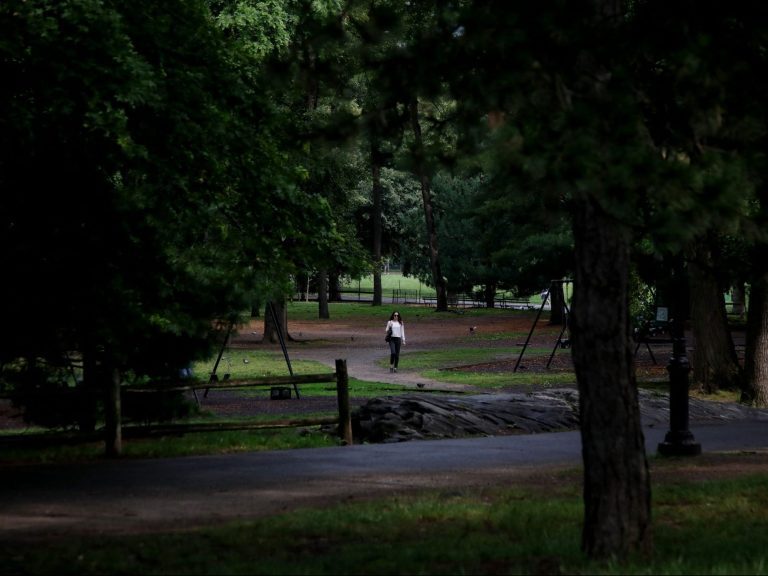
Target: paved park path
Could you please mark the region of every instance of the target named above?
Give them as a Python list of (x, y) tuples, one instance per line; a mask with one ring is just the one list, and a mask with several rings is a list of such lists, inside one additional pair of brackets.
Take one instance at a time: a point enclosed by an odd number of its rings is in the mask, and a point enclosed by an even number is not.
[[(178, 530), (232, 520), (254, 518), (307, 506), (320, 506), (428, 488), (462, 488), (509, 485), (581, 465), (581, 444), (579, 431), (462, 439), (436, 440), (163, 459), (105, 460), (67, 465), (5, 465), (0, 472), (0, 539), (36, 538), (75, 533), (131, 533), (171, 529)], [(376, 362), (387, 354), (382, 328), (343, 336), (346, 343), (296, 350), (300, 345), (292, 345), (293, 358), (312, 358), (333, 366), (336, 358), (346, 358), (351, 377), (368, 380), (400, 382), (406, 388), (418, 385), (448, 387), (419, 377), (407, 368), (407, 353), (419, 348), (419, 332), (414, 330), (398, 374), (393, 374)], [(768, 418), (758, 415), (720, 422), (692, 423), (691, 430), (705, 452), (768, 450)], [(654, 455), (667, 430), (656, 421), (647, 421), (644, 428), (648, 453)]]
[[(579, 431), (568, 432), (351, 446), (145, 460), (98, 461), (85, 464), (5, 467), (0, 475), (0, 539), (33, 538), (72, 533), (131, 533), (161, 530), (177, 530), (237, 519), (253, 518), (306, 506), (325, 505), (427, 488), (514, 485), (517, 479), (529, 481), (532, 475), (546, 475), (557, 469), (580, 466), (581, 448)], [(753, 419), (691, 426), (693, 434), (705, 452), (768, 450), (768, 419)], [(653, 455), (666, 432), (660, 426), (645, 427), (647, 451)]]

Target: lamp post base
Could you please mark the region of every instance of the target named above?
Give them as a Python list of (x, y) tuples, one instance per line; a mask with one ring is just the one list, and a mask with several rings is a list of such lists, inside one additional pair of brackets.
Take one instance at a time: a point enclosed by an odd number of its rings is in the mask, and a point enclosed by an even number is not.
[(695, 441), (694, 437), (689, 431), (685, 431), (676, 433), (670, 431), (663, 442), (659, 443), (657, 450), (660, 455), (665, 456), (693, 456), (700, 455), (702, 451), (701, 444)]

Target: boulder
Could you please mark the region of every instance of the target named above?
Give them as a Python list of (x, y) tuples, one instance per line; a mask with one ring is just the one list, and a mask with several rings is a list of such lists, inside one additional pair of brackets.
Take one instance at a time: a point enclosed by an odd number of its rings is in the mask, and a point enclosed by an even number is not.
[[(356, 442), (383, 443), (399, 442), (416, 439), (433, 439), (512, 434), (527, 434), (578, 429), (579, 423), (579, 404), (578, 391), (574, 388), (558, 388), (526, 393), (489, 393), (470, 395), (442, 395), (417, 393), (375, 398), (355, 410), (352, 417), (353, 432)], [(712, 402), (691, 398), (689, 402), (689, 416), (692, 421), (713, 420), (730, 420), (761, 415), (768, 418), (768, 412), (733, 403)], [(645, 425), (669, 425), (669, 396), (666, 392), (639, 390), (639, 397), (641, 414)]]

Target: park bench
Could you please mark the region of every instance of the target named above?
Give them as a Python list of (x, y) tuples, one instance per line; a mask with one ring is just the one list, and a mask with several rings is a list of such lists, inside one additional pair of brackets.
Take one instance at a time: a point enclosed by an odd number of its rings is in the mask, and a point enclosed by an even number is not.
[(653, 345), (668, 345), (673, 343), (670, 330), (669, 323), (667, 320), (661, 320), (653, 319), (644, 321), (634, 329), (633, 335), (636, 345), (634, 355), (636, 356), (641, 346), (645, 345), (650, 355), (652, 361), (656, 366), (657, 362), (651, 347)]
[(522, 298), (521, 297), (515, 298), (508, 298), (507, 297), (496, 300), (498, 307), (503, 308), (526, 309), (533, 309), (537, 307), (537, 306), (529, 300), (531, 299), (526, 297)]

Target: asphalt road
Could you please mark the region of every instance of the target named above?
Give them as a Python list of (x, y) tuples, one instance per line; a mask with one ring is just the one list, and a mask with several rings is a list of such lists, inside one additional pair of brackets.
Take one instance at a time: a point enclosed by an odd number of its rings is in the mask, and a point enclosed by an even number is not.
[[(36, 537), (75, 532), (121, 533), (184, 528), (240, 518), (251, 518), (304, 506), (312, 506), (424, 488), (500, 484), (512, 484), (520, 474), (544, 473), (548, 470), (581, 465), (581, 446), (579, 432), (542, 434), (396, 443), (148, 460), (106, 460), (76, 465), (8, 466), (0, 470), (0, 538)], [(704, 452), (768, 450), (768, 420), (760, 419), (691, 426), (691, 430)], [(654, 454), (666, 431), (658, 427), (645, 427), (648, 454)]]

